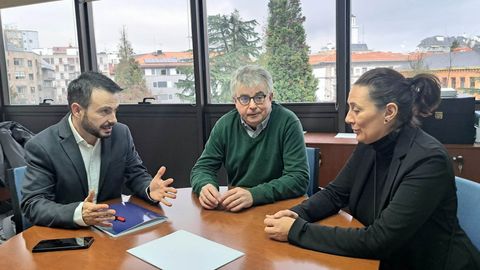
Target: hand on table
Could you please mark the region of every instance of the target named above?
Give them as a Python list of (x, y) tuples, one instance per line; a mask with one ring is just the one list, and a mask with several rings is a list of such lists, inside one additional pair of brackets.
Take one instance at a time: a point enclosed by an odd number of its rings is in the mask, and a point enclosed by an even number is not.
[(266, 215), (264, 222), (265, 226), (266, 226), (264, 230), (267, 234), (269, 238), (279, 241), (288, 241), (288, 234), (296, 218), (298, 218), (298, 214), (290, 210), (282, 210), (272, 215)]
[(248, 208), (252, 206), (253, 202), (253, 198), (250, 192), (246, 189), (238, 187), (229, 190), (222, 196), (221, 200), (221, 204), (225, 210), (235, 212), (237, 212), (245, 208)]
[(211, 210), (212, 209), (216, 209), (219, 204), (221, 199), (221, 195), (220, 194), (216, 187), (211, 184), (207, 184), (202, 187), (202, 188), (199, 195), (199, 201), (203, 208)]

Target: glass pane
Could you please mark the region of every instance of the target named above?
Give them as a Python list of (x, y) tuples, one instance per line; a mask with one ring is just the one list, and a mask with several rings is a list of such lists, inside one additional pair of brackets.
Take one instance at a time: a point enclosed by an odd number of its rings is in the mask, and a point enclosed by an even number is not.
[(438, 77), (443, 87), (455, 89), (457, 93), (463, 93), (474, 95), (480, 100), (480, 38), (477, 24), (471, 19), (478, 16), (479, 2), (474, 0), (456, 2), (447, 0), (405, 1), (353, 0), (352, 5), (352, 74), (351, 78), (353, 83), (365, 71), (378, 67), (391, 67), (409, 77), (419, 73), (431, 73)]
[(274, 99), (280, 102), (331, 102), (335, 100), (335, 91), (325, 90), (325, 77), (322, 66), (317, 55), (326, 51), (328, 56), (335, 45), (335, 1), (323, 1), (320, 6), (316, 0), (295, 1), (223, 0), (210, 0), (207, 2), (209, 51), (210, 92), (209, 99), (210, 103), (233, 103), (232, 94), (229, 88), (229, 81), (232, 74), (238, 67), (248, 64), (256, 64), (266, 67), (271, 73), (274, 80)]
[(33, 5), (1, 9), (3, 36), (6, 50), (8, 91), (11, 105), (28, 105), (37, 104), (46, 99), (52, 99), (51, 104), (67, 104), (66, 91), (68, 83), (80, 74), (80, 66), (76, 34), (73, 1), (66, 0)]
[(136, 1), (124, 0), (103, 0), (93, 2), (95, 35), (98, 67), (99, 71), (110, 77), (125, 89), (121, 94), (121, 103), (136, 103), (147, 97), (152, 97), (151, 103), (195, 103), (195, 91), (194, 86), (193, 63), (189, 0), (176, 1), (170, 0), (140, 0)]

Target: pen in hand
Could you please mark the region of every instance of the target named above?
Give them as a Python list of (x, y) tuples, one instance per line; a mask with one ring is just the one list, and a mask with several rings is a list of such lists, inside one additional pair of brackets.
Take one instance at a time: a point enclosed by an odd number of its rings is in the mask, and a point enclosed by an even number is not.
[(115, 220), (122, 222), (125, 222), (126, 220), (126, 218), (124, 217), (115, 215)]

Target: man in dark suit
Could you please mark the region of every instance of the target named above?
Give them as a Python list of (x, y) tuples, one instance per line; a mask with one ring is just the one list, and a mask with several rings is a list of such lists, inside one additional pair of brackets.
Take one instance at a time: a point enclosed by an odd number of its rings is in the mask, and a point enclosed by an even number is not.
[(160, 202), (168, 206), (172, 204), (165, 199), (175, 198), (176, 190), (169, 186), (174, 179), (161, 179), (166, 169), (162, 166), (152, 180), (135, 149), (132, 137), (127, 126), (117, 122), (116, 113), (119, 106), (118, 94), (122, 89), (108, 77), (96, 72), (85, 72), (68, 85), (68, 100), (70, 111), (61, 121), (41, 132), (25, 145), (27, 166), (23, 187), (22, 209), (26, 216), (33, 224), (53, 227), (74, 228), (92, 225), (111, 226), (111, 221), (115, 219), (113, 209), (109, 209), (107, 204), (96, 203), (120, 197), (123, 183), (137, 196), (152, 203)]

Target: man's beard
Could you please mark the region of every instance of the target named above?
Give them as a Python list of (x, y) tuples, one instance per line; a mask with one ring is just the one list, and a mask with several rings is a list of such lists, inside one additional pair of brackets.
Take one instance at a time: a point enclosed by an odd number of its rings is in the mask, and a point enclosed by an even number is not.
[(109, 124), (108, 122), (102, 125), (98, 128), (96, 127), (91, 123), (86, 115), (84, 115), (83, 119), (82, 117), (81, 125), (84, 130), (90, 134), (98, 138), (105, 138), (110, 137), (111, 133), (110, 134), (102, 135), (101, 130), (101, 128), (107, 128), (113, 126), (113, 124)]

